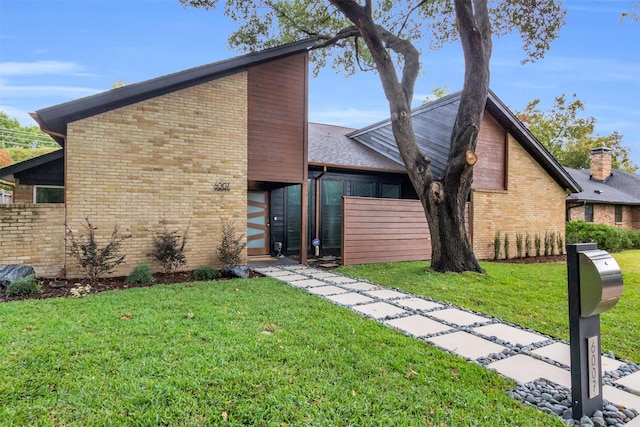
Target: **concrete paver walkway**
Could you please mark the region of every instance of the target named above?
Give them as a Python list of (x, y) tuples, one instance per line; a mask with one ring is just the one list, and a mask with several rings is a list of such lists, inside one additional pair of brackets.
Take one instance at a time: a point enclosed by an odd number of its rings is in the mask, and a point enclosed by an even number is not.
[[(563, 342), (533, 331), (526, 330), (490, 317), (468, 311), (464, 309), (334, 273), (299, 265), (284, 266), (268, 266), (253, 268), (258, 272), (307, 291), (373, 319), (413, 337), (425, 340), (445, 350), (471, 361), (488, 360), (487, 367), (521, 383), (526, 383), (542, 378), (570, 389), (569, 354), (569, 345)], [(640, 371), (613, 380), (613, 385), (603, 385), (603, 398), (611, 403), (640, 411)], [(603, 356), (602, 361), (603, 374), (618, 369), (624, 362)], [(640, 426), (640, 416), (626, 426)], [(511, 354), (510, 349), (516, 348), (523, 354)]]

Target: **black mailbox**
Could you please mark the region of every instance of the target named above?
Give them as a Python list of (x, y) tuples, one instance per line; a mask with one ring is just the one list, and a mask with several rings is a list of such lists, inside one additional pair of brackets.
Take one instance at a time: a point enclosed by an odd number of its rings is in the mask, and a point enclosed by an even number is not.
[(619, 266), (613, 257), (607, 252), (603, 250), (588, 250), (579, 253), (580, 298), (580, 317), (587, 317), (594, 316), (610, 309), (617, 303), (622, 293), (623, 287), (623, 279)]

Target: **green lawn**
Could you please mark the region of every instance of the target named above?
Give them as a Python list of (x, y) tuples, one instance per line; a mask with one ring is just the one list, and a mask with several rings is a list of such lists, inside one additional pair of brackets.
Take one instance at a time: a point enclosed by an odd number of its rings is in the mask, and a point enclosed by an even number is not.
[[(563, 426), (559, 418), (523, 406), (505, 394), (514, 384), (487, 370), (394, 331), (378, 323), (272, 279), (258, 279), (162, 286), (107, 292), (80, 298), (19, 301), (0, 304), (0, 426), (64, 426), (151, 426), (258, 425), (409, 426)], [(425, 283), (424, 264), (414, 266), (415, 274)]]
[[(426, 262), (410, 262), (341, 267), (338, 271), (344, 274), (369, 280), (383, 285), (457, 305), (537, 330), (555, 337), (569, 339), (568, 320), (566, 263), (540, 264), (516, 264), (485, 262), (481, 264), (488, 274), (482, 275), (472, 273), (458, 274), (443, 274), (430, 271)], [(605, 352), (611, 350), (619, 357), (640, 363), (640, 264), (640, 249), (613, 254), (623, 272), (624, 288), (622, 298), (612, 310), (601, 314), (602, 347)]]

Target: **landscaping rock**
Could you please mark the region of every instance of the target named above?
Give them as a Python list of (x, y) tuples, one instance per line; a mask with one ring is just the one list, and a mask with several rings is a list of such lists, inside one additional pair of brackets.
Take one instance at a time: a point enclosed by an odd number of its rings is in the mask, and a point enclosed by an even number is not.
[(221, 273), (223, 277), (232, 278), (241, 278), (245, 279), (249, 278), (249, 271), (248, 266), (225, 266), (221, 268)]
[(27, 276), (31, 274), (35, 275), (34, 269), (30, 266), (24, 265), (12, 264), (10, 265), (4, 265), (0, 266), (0, 288), (4, 288), (11, 283), (19, 279)]

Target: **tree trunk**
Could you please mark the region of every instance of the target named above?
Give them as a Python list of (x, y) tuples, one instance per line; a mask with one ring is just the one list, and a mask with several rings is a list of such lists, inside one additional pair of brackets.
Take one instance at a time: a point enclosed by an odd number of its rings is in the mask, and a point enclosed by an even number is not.
[[(419, 53), (411, 43), (396, 36), (373, 22), (370, 0), (362, 6), (352, 0), (330, 0), (357, 27), (375, 62), (390, 109), (392, 131), (409, 177), (422, 203), (430, 230), (432, 247), (431, 269), (443, 272), (447, 271), (458, 272), (470, 271), (483, 272), (476, 259), (466, 233), (465, 218), (465, 205), (471, 189), (472, 173), (476, 158), (475, 151), (477, 136), (487, 99), (489, 80), (489, 60), (491, 52), (491, 38), (486, 0), (459, 0), (455, 0), (459, 31), (465, 55), (465, 79), (460, 105), (451, 138), (451, 148), (444, 176), (441, 181), (434, 179), (430, 167), (431, 160), (422, 154), (416, 141), (411, 115), (411, 105), (414, 88), (419, 69)], [(404, 64), (400, 81), (387, 49), (403, 56)]]

